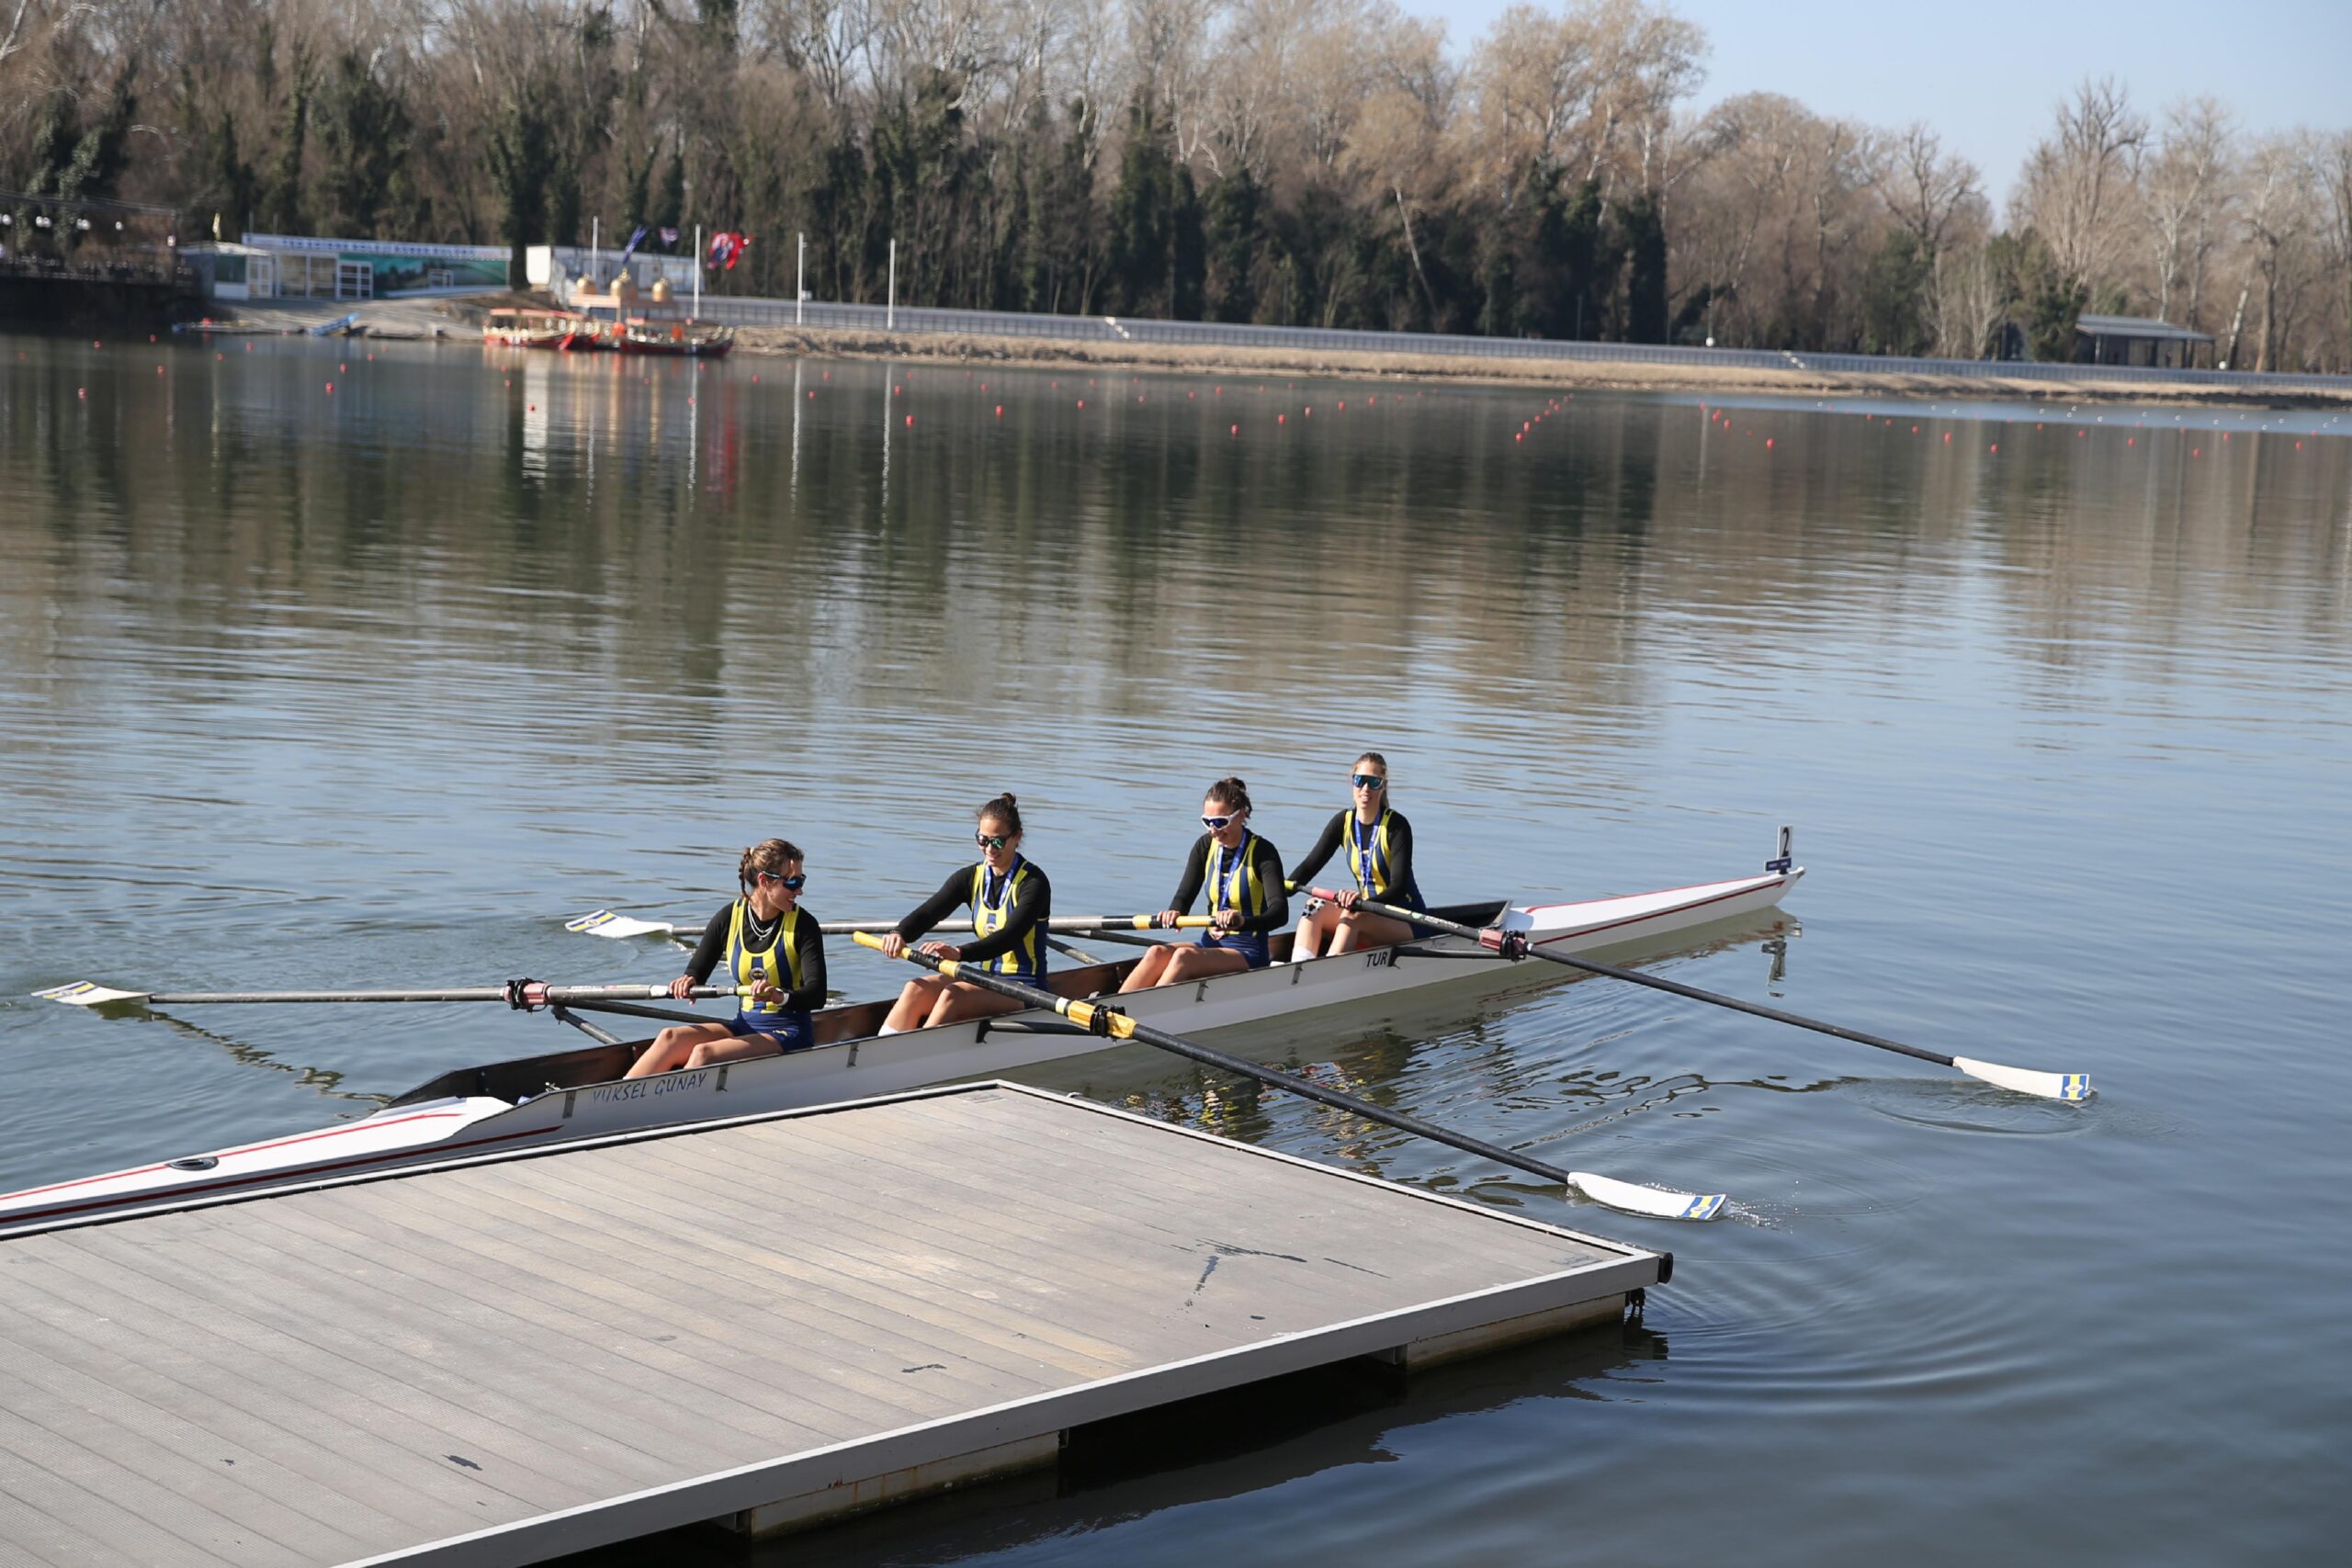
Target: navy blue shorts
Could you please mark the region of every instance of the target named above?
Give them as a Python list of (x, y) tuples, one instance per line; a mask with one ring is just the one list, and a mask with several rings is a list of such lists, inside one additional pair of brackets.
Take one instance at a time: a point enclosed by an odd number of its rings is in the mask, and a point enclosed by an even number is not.
[(1259, 932), (1236, 932), (1221, 933), (1207, 931), (1198, 939), (1198, 946), (1238, 953), (1244, 956), (1250, 969), (1259, 969), (1270, 966), (1271, 957), (1268, 933)]
[(786, 1011), (773, 1013), (740, 1012), (729, 1022), (730, 1034), (738, 1038), (757, 1036), (772, 1041), (782, 1054), (809, 1049), (814, 1043), (811, 1015), (805, 1011)]

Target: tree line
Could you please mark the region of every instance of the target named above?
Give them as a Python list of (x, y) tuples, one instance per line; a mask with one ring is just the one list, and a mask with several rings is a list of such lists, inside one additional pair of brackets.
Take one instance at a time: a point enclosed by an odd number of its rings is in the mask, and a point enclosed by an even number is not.
[(1577, 0), (1512, 6), (1464, 51), (1387, 0), (0, 0), (0, 186), (59, 197), (118, 196), (176, 206), (221, 229), (522, 245), (704, 225), (752, 236), (724, 290), (788, 296), (802, 232), (816, 297), (877, 300), (895, 239), (901, 300), (933, 305), (1338, 327), (1978, 357), (2021, 338), (2038, 357), (2066, 358), (2079, 313), (2151, 314), (2214, 334), (2221, 360), (2245, 369), (2352, 368), (2352, 129), (2250, 136), (2210, 96), (2145, 111), (2114, 81), (2086, 81), (2057, 107), (2001, 214), (1978, 170), (1924, 124), (1883, 129), (1818, 113), (1782, 95), (1748, 94), (1695, 111), (1708, 49), (1703, 30), (1653, 0)]

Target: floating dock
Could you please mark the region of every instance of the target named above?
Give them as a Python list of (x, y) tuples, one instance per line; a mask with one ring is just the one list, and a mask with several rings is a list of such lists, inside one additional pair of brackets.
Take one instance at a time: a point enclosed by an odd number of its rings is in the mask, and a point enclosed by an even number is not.
[(755, 1531), (786, 1529), (981, 1477), (1053, 1463), (1068, 1432), (1182, 1400), (1363, 1356), (1418, 1366), (1618, 1317), (1630, 1295), (1669, 1273), (1670, 1258), (1091, 1104), (998, 1082), (616, 1137), (542, 1155), (486, 1157), (35, 1233), (0, 1241), (0, 1562), (104, 1564), (524, 1563), (708, 1519)]

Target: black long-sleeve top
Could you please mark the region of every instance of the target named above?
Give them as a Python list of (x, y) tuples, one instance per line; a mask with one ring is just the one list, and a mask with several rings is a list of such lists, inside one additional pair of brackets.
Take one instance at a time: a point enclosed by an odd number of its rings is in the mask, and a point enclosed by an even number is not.
[[(786, 990), (782, 1007), (789, 1011), (811, 1011), (822, 1007), (827, 999), (827, 974), (822, 935), (817, 920), (803, 908), (796, 906), (787, 917), (794, 921), (793, 943), (799, 960), (800, 986)], [(706, 984), (724, 955), (734, 906), (732, 902), (719, 908), (707, 924), (684, 971), (697, 986)], [(776, 942), (780, 947), (784, 932), (777, 931)]]
[[(1410, 825), (1402, 813), (1390, 810), (1388, 828), (1389, 894), (1407, 900), (1419, 895), (1413, 870), (1413, 839)], [(1304, 887), (1345, 844), (1354, 811), (1344, 809), (1334, 815), (1308, 854), (1292, 872), (1292, 881)]]
[[(961, 960), (979, 962), (996, 958), (1016, 948), (1029, 932), (1050, 919), (1050, 885), (1041, 868), (1024, 859), (1015, 863), (1027, 873), (1012, 892), (1005, 924), (993, 933), (956, 944)], [(950, 874), (933, 896), (899, 922), (895, 929), (902, 940), (911, 942), (938, 925), (956, 908), (973, 903), (975, 866), (968, 865)]]
[[(1231, 929), (1248, 932), (1272, 932), (1288, 923), (1289, 908), (1283, 865), (1277, 850), (1265, 839), (1253, 833), (1246, 840), (1250, 864), (1266, 896), (1266, 908), (1259, 915), (1243, 914)], [(1204, 886), (1210, 855), (1224, 853), (1214, 846), (1213, 835), (1204, 832), (1191, 848), (1180, 885), (1169, 906), (1182, 913), (1188, 912)]]

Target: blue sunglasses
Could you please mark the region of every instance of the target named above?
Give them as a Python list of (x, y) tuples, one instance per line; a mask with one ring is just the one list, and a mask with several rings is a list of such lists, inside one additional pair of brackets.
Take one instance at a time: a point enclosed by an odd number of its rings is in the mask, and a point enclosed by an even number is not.
[(754, 874), (754, 880), (763, 882), (771, 881), (779, 883), (788, 890), (798, 891), (804, 887), (807, 878), (805, 873), (787, 877), (781, 874), (764, 871), (756, 871)]

